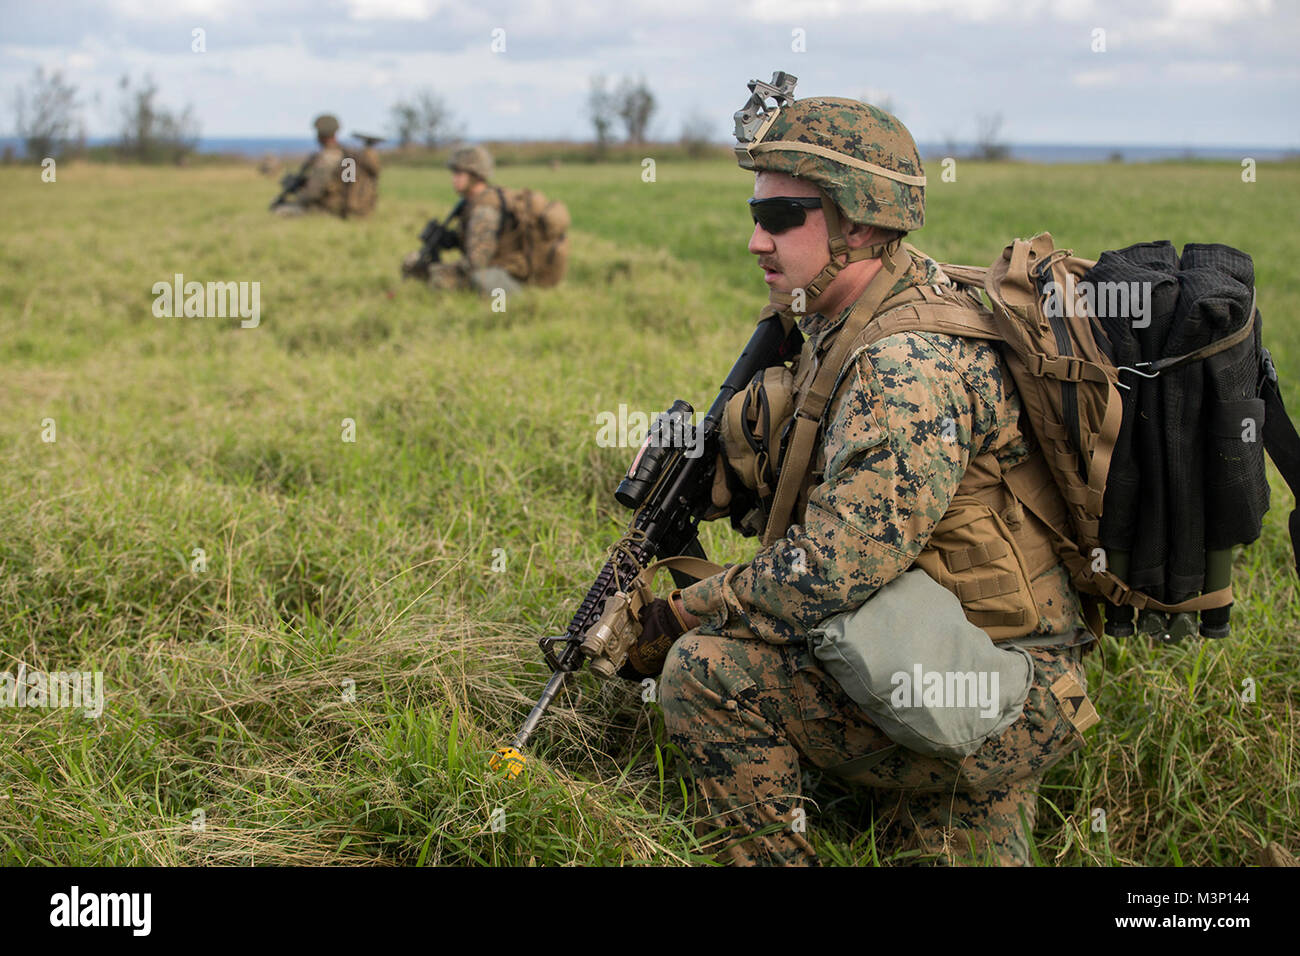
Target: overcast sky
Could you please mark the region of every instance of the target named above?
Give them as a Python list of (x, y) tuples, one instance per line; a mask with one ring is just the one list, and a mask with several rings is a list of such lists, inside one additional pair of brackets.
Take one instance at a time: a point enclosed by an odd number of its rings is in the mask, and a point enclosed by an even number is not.
[[(731, 114), (745, 101), (745, 81), (783, 69), (799, 77), (797, 93), (888, 99), (919, 141), (971, 140), (979, 113), (1003, 113), (1003, 138), (1018, 143), (1141, 144), (1292, 147), (1300, 144), (1300, 8), (1299, 0), (618, 0), (611, 2), (524, 0), (165, 0), (0, 1), (0, 129), (13, 130), (13, 90), (39, 66), (61, 70), (83, 93), (90, 136), (115, 133), (119, 76), (152, 74), (167, 106), (193, 105), (204, 137), (311, 135), (310, 120), (317, 112), (336, 111), (347, 130), (386, 132), (392, 102), (427, 87), (445, 96), (471, 138), (591, 138), (586, 102), (592, 74), (645, 76), (660, 105), (651, 126), (652, 138), (677, 138), (685, 119), (698, 114), (713, 122), (718, 142), (731, 140)], [(206, 52), (194, 52), (194, 29), (202, 29)]]

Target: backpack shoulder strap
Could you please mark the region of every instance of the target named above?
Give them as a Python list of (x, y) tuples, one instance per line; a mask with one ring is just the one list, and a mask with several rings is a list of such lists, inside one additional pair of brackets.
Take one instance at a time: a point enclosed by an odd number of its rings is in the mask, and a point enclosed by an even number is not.
[(854, 340), (852, 348), (839, 370), (831, 394), (838, 393), (843, 379), (861, 354), (877, 342), (894, 334), (904, 332), (935, 332), (946, 335), (995, 341), (1001, 341), (996, 321), (986, 310), (976, 310), (925, 287), (923, 294), (916, 289), (908, 290), (897, 298), (909, 297), (916, 300), (895, 307), (876, 317), (861, 330)]
[(954, 264), (943, 263), (938, 265), (941, 271), (956, 283), (960, 285), (983, 289), (988, 268)]
[(880, 270), (854, 305), (837, 335), (829, 355), (818, 369), (810, 386), (801, 396), (793, 420), (793, 427), (771, 511), (762, 536), (763, 546), (769, 545), (784, 534), (790, 522), (798, 492), (813, 456), (816, 437), (820, 429), (821, 417), (831, 397), (834, 383), (859, 332), (872, 318), (899, 276), (904, 274), (913, 260), (899, 242), (887, 253)]
[(867, 323), (856, 337), (854, 352), (865, 346), (898, 332), (934, 332), (949, 335), (998, 341), (1002, 337), (994, 317), (985, 309), (975, 307), (972, 301), (963, 301), (934, 287), (927, 286), (910, 289), (896, 297), (899, 302)]
[(497, 237), (498, 245), (505, 230), (507, 217), (511, 214), (505, 196), (503, 187), (494, 187), (498, 197), (501, 212), (497, 232)]
[[(881, 272), (894, 266), (887, 284), (868, 292), (855, 304), (825, 361), (821, 364), (809, 389), (801, 397), (793, 432), (782, 461), (776, 496), (762, 540), (766, 546), (785, 532), (797, 495), (812, 462), (816, 437), (827, 405), (838, 389), (845, 370), (864, 348), (881, 339), (901, 331), (936, 332), (949, 335), (990, 340), (1000, 340), (1000, 329), (988, 309), (974, 307), (974, 301), (962, 301), (939, 287), (921, 286), (910, 288), (889, 299), (890, 307), (878, 315), (872, 313), (885, 301), (882, 294), (911, 264), (910, 247), (899, 247)], [(960, 284), (982, 283), (985, 270), (972, 267), (954, 267), (971, 280)], [(940, 268), (951, 278), (946, 265)]]

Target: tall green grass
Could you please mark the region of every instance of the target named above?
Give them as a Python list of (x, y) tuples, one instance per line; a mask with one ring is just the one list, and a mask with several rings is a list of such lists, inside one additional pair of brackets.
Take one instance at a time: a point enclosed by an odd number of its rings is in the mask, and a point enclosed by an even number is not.
[[(222, 863), (663, 864), (707, 859), (720, 837), (693, 835), (691, 801), (641, 688), (580, 678), (536, 736), (528, 771), (514, 782), (487, 771), (486, 755), (512, 735), (546, 677), (534, 638), (561, 631), (627, 518), (611, 494), (632, 450), (597, 446), (597, 414), (620, 406), (656, 413), (677, 397), (707, 403), (747, 336), (764, 291), (746, 244), (749, 177), (728, 163), (664, 160), (647, 183), (640, 166), (508, 167), (500, 178), (564, 199), (574, 216), (573, 261), (564, 286), (511, 299), (503, 313), (469, 294), (440, 297), (398, 278), (398, 262), (426, 220), (454, 200), (445, 170), (389, 169), (376, 215), (363, 221), (272, 219), (263, 210), (276, 185), (244, 166), (175, 170), (65, 164), (49, 184), (33, 169), (0, 168), (9, 228), (0, 241), (0, 670), (103, 670), (108, 701), (98, 721), (70, 711), (0, 709), (0, 862), (28, 864)], [(1166, 649), (1108, 640), (1088, 671), (1102, 721), (1085, 749), (1051, 771), (1033, 837), (1044, 864), (1239, 864), (1272, 839), (1297, 849), (1297, 605), (1284, 519), (1294, 503), (1274, 474), (1275, 503), (1261, 541), (1238, 558), (1233, 638)], [(1152, 238), (1233, 243), (1255, 256), (1265, 328), (1293, 408), (1300, 408), (1296, 213), (1300, 208), (1300, 166), (1264, 165), (1251, 185), (1232, 164), (1045, 167), (959, 163), (955, 183), (932, 171), (927, 222), (914, 243), (942, 260), (987, 263), (1011, 237), (1045, 229), (1083, 255)], [(828, 863), (895, 861), (862, 795), (810, 774), (809, 835)], [(151, 286), (179, 272), (191, 280), (260, 282), (261, 326), (242, 330), (238, 319), (153, 317)], [(711, 525), (703, 542), (717, 560), (745, 560), (755, 546)], [(1257, 684), (1255, 703), (1239, 699), (1246, 677)], [(41, 441), (44, 419), (54, 419), (57, 441)], [(343, 419), (355, 421), (356, 442), (343, 442)]]

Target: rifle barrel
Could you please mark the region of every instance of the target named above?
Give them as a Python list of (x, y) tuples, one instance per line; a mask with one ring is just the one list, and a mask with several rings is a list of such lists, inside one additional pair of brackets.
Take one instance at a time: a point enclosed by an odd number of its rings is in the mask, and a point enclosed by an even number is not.
[[(677, 553), (696, 539), (680, 540), (684, 521), (693, 526), (696, 516), (679, 514), (692, 489), (706, 495), (709, 482), (701, 480), (699, 470), (713, 467), (710, 460), (677, 459), (677, 472), (652, 505), (649, 501), (635, 512), (629, 527), (642, 533), (643, 537), (610, 555), (572, 618), (564, 636), (565, 645), (555, 670), (511, 744), (516, 751), (525, 746), (570, 674), (576, 672), (584, 662), (579, 647), (584, 634), (603, 612), (605, 599), (614, 593), (621, 581), (629, 580), (663, 552)], [(727, 402), (762, 369), (783, 358), (782, 349), (789, 336), (779, 318), (773, 315), (760, 322), (729, 373), (699, 427), (705, 439), (717, 433)], [(541, 642), (553, 667), (555, 663), (545, 639)]]
[(553, 673), (546, 685), (539, 699), (532, 709), (512, 741), (512, 746), (517, 750), (524, 747), (535, 731), (543, 715), (559, 692), (571, 671), (560, 670)]

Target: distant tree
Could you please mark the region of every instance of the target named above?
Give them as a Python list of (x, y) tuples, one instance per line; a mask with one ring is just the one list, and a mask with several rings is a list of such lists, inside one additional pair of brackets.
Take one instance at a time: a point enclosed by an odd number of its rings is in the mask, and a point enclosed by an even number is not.
[(60, 71), (54, 71), (47, 75), (43, 68), (37, 67), (30, 90), (20, 87), (15, 90), (14, 101), (17, 134), (24, 142), (27, 158), (37, 162), (47, 157), (59, 158), (67, 153), (84, 148), (85, 132), (75, 87), (65, 82)]
[(169, 162), (182, 163), (196, 149), (199, 136), (199, 125), (189, 104), (178, 114), (156, 103), (158, 88), (147, 74), (134, 89), (128, 76), (123, 74), (118, 85), (122, 92), (121, 117), (122, 126), (117, 147), (120, 154), (127, 158), (146, 163)]
[(417, 142), (429, 148), (435, 148), (457, 139), (463, 135), (444, 99), (432, 90), (425, 89), (418, 92), (413, 99), (399, 101), (391, 106), (390, 117), (392, 131), (400, 148)]
[(616, 95), (617, 113), (624, 125), (629, 143), (641, 143), (645, 141), (650, 119), (656, 107), (655, 99), (643, 77), (635, 82), (628, 78), (624, 78)]
[(975, 158), (990, 161), (1004, 161), (1010, 156), (1010, 146), (1000, 139), (1000, 134), (1003, 118), (1000, 113), (990, 115), (982, 114), (977, 117), (976, 124)]
[(595, 133), (598, 151), (603, 151), (610, 141), (611, 133), (619, 110), (615, 94), (608, 89), (606, 77), (594, 74), (591, 78), (588, 100), (588, 111)]
[(683, 122), (680, 140), (688, 155), (697, 158), (706, 154), (713, 142), (717, 124), (707, 116), (697, 111), (693, 113)]

